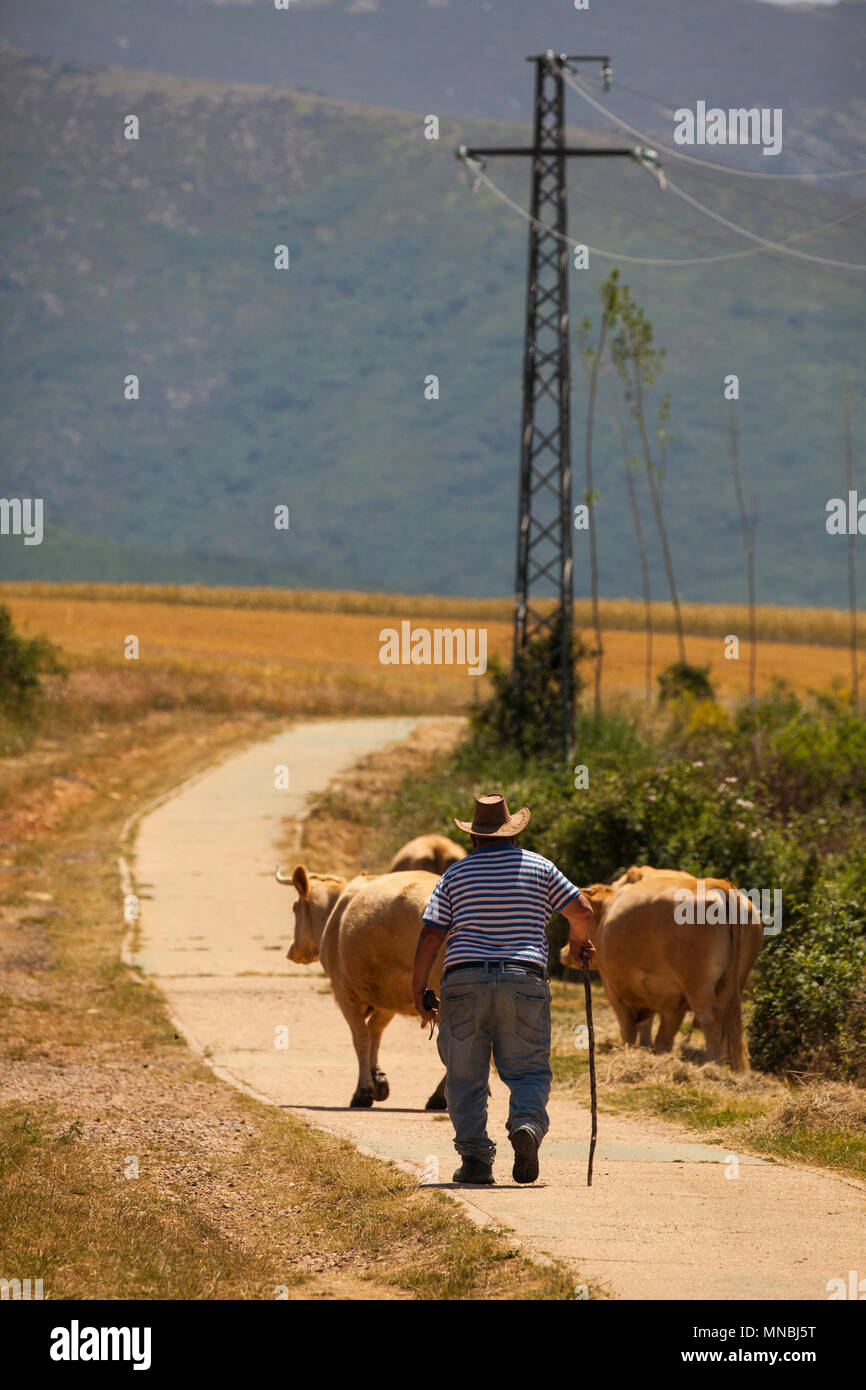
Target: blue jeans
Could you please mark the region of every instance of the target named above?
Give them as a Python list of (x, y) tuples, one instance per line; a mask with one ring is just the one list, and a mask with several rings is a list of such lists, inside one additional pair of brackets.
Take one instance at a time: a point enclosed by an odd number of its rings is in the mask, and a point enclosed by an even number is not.
[(449, 1114), (455, 1130), (455, 1148), (461, 1157), (472, 1156), (492, 1163), (497, 1148), (487, 1135), (487, 1095), (491, 1050), (499, 1076), (511, 1091), (507, 1132), (525, 1125), (532, 1129), (540, 1143), (550, 1127), (546, 1109), (552, 1075), (549, 1063), (551, 1035), (550, 992), (547, 980), (520, 966), (508, 966), (491, 969), (479, 968), (461, 969), (448, 976), (441, 986), (438, 1050), (447, 1072), (446, 1095)]

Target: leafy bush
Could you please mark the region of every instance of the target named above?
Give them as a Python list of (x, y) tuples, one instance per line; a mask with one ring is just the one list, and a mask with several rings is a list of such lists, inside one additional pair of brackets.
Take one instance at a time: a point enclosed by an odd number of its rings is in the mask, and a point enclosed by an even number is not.
[[(518, 748), (524, 755), (554, 760), (560, 753), (562, 720), (560, 684), (561, 644), (561, 623), (559, 617), (528, 644), (521, 658), (517, 680), (503, 661), (495, 657), (491, 658), (488, 669), (492, 692), (486, 700), (475, 699), (469, 717), (473, 739), (480, 745), (493, 750), (504, 747)], [(590, 653), (576, 633), (572, 640), (572, 677), (576, 703), (585, 684), (578, 666)]]
[(30, 640), (19, 636), (14, 629), (10, 612), (5, 605), (0, 605), (0, 711), (14, 717), (27, 714), (40, 687), (40, 676), (44, 673), (64, 673), (57, 648), (43, 635)]
[(754, 1064), (765, 1070), (822, 1073), (866, 1083), (866, 933), (861, 909), (834, 897), (822, 884), (809, 900), (787, 902), (781, 933), (765, 942), (754, 994), (754, 1009), (751, 1027), (751, 1051)]
[(804, 812), (822, 804), (845, 805), (866, 803), (866, 720), (842, 697), (822, 696), (807, 705), (778, 681), (770, 692), (757, 701), (745, 703), (729, 718), (698, 717), (704, 706), (696, 705), (691, 722), (680, 726), (679, 746), (682, 752), (700, 753), (720, 771), (730, 771), (751, 785), (766, 809), (781, 813)]
[(713, 701), (714, 697), (714, 688), (709, 678), (709, 667), (699, 667), (687, 662), (679, 661), (668, 666), (657, 678), (660, 689), (660, 699), (663, 703), (682, 698)]
[(605, 772), (595, 778), (588, 793), (565, 794), (540, 784), (526, 789), (534, 815), (523, 841), (553, 858), (576, 882), (608, 881), (633, 862), (681, 868), (700, 876), (727, 877), (747, 888), (780, 886), (781, 878), (801, 880), (815, 871), (815, 858), (792, 846), (780, 828), (765, 823), (760, 806), (742, 793), (736, 782), (717, 782), (702, 768), (675, 761), (655, 767), (649, 775), (631, 770)]

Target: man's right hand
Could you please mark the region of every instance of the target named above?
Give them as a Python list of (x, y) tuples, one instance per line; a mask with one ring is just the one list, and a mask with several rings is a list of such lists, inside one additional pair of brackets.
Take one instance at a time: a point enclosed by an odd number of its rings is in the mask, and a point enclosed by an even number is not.
[(414, 991), (414, 1001), (416, 1009), (421, 1019), (421, 1026), (423, 1027), (430, 1023), (438, 1022), (438, 1008), (430, 1009), (427, 1008), (424, 1000), (426, 989), (426, 985), (424, 989), (418, 989)]

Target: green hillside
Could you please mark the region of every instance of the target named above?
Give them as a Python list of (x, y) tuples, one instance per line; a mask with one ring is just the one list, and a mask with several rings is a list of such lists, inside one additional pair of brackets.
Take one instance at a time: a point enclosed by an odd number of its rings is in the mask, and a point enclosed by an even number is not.
[[(444, 122), (439, 142), (424, 140), (422, 117), (286, 91), (31, 61), (3, 55), (2, 176), (7, 198), (2, 285), (3, 495), (45, 497), (45, 541), (39, 547), (0, 537), (0, 577), (285, 584), (447, 593), (507, 594), (513, 577), (526, 237), (524, 224), (488, 195), (473, 195), (452, 156), (455, 144), (524, 140), (526, 128), (479, 121)], [(759, 597), (763, 602), (844, 604), (844, 542), (824, 531), (825, 500), (843, 491), (839, 444), (843, 374), (862, 377), (863, 277), (761, 255), (691, 270), (622, 269), (669, 351), (663, 384), (672, 394), (674, 435), (663, 490), (684, 597), (739, 600), (744, 594), (742, 557), (724, 441), (723, 377), (739, 373), (743, 469), (753, 479), (759, 508)], [(648, 256), (713, 255), (748, 245), (661, 192), (643, 170), (620, 161), (595, 161), (571, 170), (571, 230), (590, 244)], [(784, 238), (856, 207), (841, 189), (694, 176), (677, 170), (678, 182), (726, 216), (765, 236)], [(619, 454), (604, 423), (597, 456), (598, 520), (606, 594), (637, 594), (638, 574)], [(795, 245), (824, 255), (866, 262), (863, 218)], [(611, 264), (595, 257), (590, 271), (573, 272), (572, 321), (595, 309), (597, 284)], [(580, 488), (584, 382), (575, 361), (575, 474)], [(512, 167), (491, 171), (525, 207), (529, 173)], [(141, 119), (140, 141), (122, 139), (122, 119), (131, 112)], [(273, 507), (291, 508), (291, 531), (274, 532)], [(141, 376), (141, 400), (122, 398), (127, 373)], [(272, 268), (277, 243), (290, 246), (291, 270)], [(423, 399), (427, 374), (440, 377), (440, 400)], [(577, 551), (576, 589), (586, 591), (585, 557)], [(661, 569), (654, 556), (655, 593), (663, 598)]]

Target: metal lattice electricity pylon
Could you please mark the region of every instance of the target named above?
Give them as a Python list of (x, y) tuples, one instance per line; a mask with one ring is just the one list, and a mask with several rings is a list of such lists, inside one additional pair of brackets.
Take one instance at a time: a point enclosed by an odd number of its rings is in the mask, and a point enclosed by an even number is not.
[[(541, 634), (556, 632), (561, 691), (561, 744), (564, 759), (573, 751), (575, 708), (573, 676), (573, 588), (570, 394), (571, 390), (566, 181), (567, 157), (637, 157), (636, 147), (573, 148), (565, 145), (564, 73), (578, 63), (600, 63), (607, 91), (611, 70), (608, 56), (548, 54), (528, 58), (536, 64), (534, 142), (531, 147), (458, 148), (457, 157), (470, 165), (494, 156), (529, 157), (532, 161), (531, 214), (527, 290), (514, 629), (513, 678), (520, 684), (522, 659), (528, 645)], [(538, 607), (539, 598), (558, 598), (555, 604)]]

